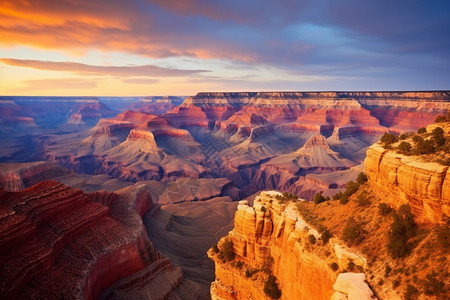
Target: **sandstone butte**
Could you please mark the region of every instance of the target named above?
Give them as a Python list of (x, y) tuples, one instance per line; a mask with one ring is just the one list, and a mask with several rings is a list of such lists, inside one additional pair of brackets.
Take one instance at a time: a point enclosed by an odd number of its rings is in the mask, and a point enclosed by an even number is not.
[(375, 299), (374, 295), (365, 281), (365, 273), (344, 273), (338, 274), (330, 269), (329, 265), (333, 262), (337, 262), (340, 267), (344, 268), (351, 261), (363, 271), (367, 266), (366, 258), (361, 254), (348, 248), (338, 238), (331, 238), (328, 244), (327, 255), (314, 251), (308, 240), (311, 234), (318, 240), (320, 236), (318, 232), (306, 222), (298, 212), (294, 203), (280, 201), (275, 197), (283, 194), (273, 191), (265, 191), (255, 198), (253, 207), (249, 206), (246, 200), (240, 201), (235, 215), (234, 228), (228, 235), (219, 241), (219, 249), (227, 238), (233, 242), (233, 250), (236, 255), (235, 261), (240, 261), (244, 264), (240, 269), (227, 262), (223, 262), (211, 248), (208, 252), (209, 257), (215, 261), (216, 269), (216, 279), (211, 285), (211, 298), (215, 300), (222, 299), (270, 299), (263, 291), (264, 281), (267, 276), (260, 271), (247, 277), (244, 270), (252, 270), (264, 268), (267, 264), (271, 265), (271, 271), (277, 278), (279, 288), (282, 292), (281, 299)]
[(159, 299), (166, 297), (181, 280), (182, 273), (180, 268), (176, 268), (154, 248), (148, 237), (141, 218), (153, 206), (148, 187), (144, 184), (138, 184), (121, 190), (115, 193), (99, 192), (87, 194), (54, 181), (46, 181), (19, 192), (10, 192), (0, 189), (0, 250), (2, 258), (0, 262), (0, 298), (5, 299), (111, 299), (134, 299), (138, 298)]

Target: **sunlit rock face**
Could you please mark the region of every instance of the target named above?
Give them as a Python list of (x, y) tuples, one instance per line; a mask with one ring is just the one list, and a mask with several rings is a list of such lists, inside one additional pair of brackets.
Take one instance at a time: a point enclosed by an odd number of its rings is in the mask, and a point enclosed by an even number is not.
[(257, 275), (246, 276), (245, 270), (260, 270), (270, 265), (270, 272), (277, 277), (282, 299), (311, 299), (312, 295), (316, 299), (329, 299), (335, 294), (347, 297), (334, 299), (375, 299), (373, 293), (369, 287), (364, 281), (364, 274), (355, 274), (357, 278), (347, 278), (352, 276), (344, 273), (339, 276), (329, 268), (330, 263), (334, 261), (343, 266), (352, 261), (363, 269), (367, 267), (366, 259), (360, 254), (353, 250), (348, 248), (336, 238), (332, 238), (327, 245), (327, 255), (311, 249), (307, 236), (312, 235), (318, 240), (321, 235), (303, 219), (292, 202), (284, 202), (277, 199), (282, 194), (275, 191), (265, 191), (255, 198), (253, 206), (249, 206), (246, 200), (240, 201), (235, 214), (234, 227), (227, 235), (219, 241), (219, 248), (227, 240), (232, 242), (234, 252), (236, 256), (234, 260), (243, 262), (243, 268), (236, 268), (232, 262), (225, 262), (212, 249), (207, 253), (215, 261), (216, 279), (211, 286), (211, 299), (270, 299), (263, 291), (265, 275)]
[(397, 208), (403, 204), (409, 204), (411, 209), (418, 221), (429, 223), (441, 223), (445, 222), (445, 216), (450, 216), (450, 176), (449, 167), (432, 162), (425, 162), (414, 156), (406, 156), (384, 149), (380, 144), (375, 144), (368, 149), (367, 156), (364, 163), (369, 182), (373, 188), (387, 194), (386, 202)]
[(54, 181), (46, 181), (20, 192), (13, 193), (0, 190), (0, 249), (2, 257), (0, 270), (2, 279), (0, 290), (3, 297), (27, 299), (45, 298), (96, 299), (102, 297), (140, 298), (159, 299), (167, 296), (181, 279), (181, 270), (175, 267), (154, 248), (148, 237), (141, 218), (153, 206), (148, 188), (144, 185), (133, 186), (114, 193), (100, 192), (87, 194)]

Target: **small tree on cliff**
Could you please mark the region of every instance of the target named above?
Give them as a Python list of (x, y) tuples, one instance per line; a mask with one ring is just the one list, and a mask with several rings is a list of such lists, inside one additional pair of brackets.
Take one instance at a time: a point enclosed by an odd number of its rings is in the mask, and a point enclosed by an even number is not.
[(349, 246), (356, 245), (360, 243), (361, 243), (364, 238), (364, 234), (363, 225), (362, 223), (357, 221), (352, 217), (350, 217), (347, 221), (345, 226), (343, 230), (343, 234), (342, 236), (343, 240), (347, 242)]
[(322, 196), (322, 193), (316, 193), (314, 197), (314, 204), (318, 204), (323, 202), (326, 201), (326, 198)]
[(393, 258), (400, 258), (406, 256), (408, 253), (408, 239), (414, 235), (415, 226), (413, 213), (412, 215), (409, 205), (401, 205), (398, 212), (393, 214), (393, 222), (388, 233), (388, 242), (387, 247), (389, 252)]
[(230, 261), (234, 259), (235, 255), (233, 247), (233, 242), (227, 238), (222, 245), (221, 250), (225, 259), (225, 260)]
[(356, 181), (358, 185), (361, 185), (367, 182), (368, 180), (368, 179), (365, 173), (362, 172), (358, 174)]
[(265, 282), (264, 287), (264, 293), (270, 297), (272, 299), (279, 299), (281, 296), (281, 292), (278, 287), (276, 283), (276, 279), (277, 279), (274, 275), (270, 274)]
[(398, 137), (393, 134), (389, 133), (384, 133), (380, 140), (383, 144), (385, 149), (386, 148), (390, 148), (392, 144), (398, 141)]

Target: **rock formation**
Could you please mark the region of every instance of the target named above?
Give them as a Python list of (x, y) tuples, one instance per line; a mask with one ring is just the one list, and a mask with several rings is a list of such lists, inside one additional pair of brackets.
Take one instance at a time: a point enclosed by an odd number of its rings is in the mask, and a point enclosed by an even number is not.
[(408, 203), (411, 207), (411, 209), (418, 221), (432, 223), (446, 222), (445, 220), (450, 214), (450, 174), (449, 167), (437, 163), (421, 161), (416, 157), (412, 156), (407, 156), (391, 151), (385, 149), (379, 144), (375, 144), (368, 149), (367, 153), (367, 157), (364, 163), (367, 176), (371, 185), (374, 189), (389, 195), (386, 199), (388, 203), (397, 208), (401, 205)]
[(50, 180), (56, 180), (64, 183), (74, 188), (83, 186), (85, 181), (76, 176), (74, 171), (66, 169), (54, 163), (41, 161), (42, 162), (22, 163), (4, 163), (0, 164), (0, 186), (7, 191), (14, 192), (19, 191), (43, 181)]
[[(285, 92), (259, 93), (199, 93), (192, 97), (188, 97), (180, 104), (170, 97), (163, 98), (153, 97), (143, 100), (135, 107), (141, 111), (126, 111), (113, 118), (100, 121), (81, 142), (75, 143), (69, 150), (67, 140), (49, 143), (43, 157), (80, 172), (91, 174), (108, 174), (126, 180), (170, 180), (185, 176), (197, 178), (205, 176), (226, 177), (249, 195), (266, 188), (289, 190), (309, 199), (318, 191), (328, 190), (324, 185), (305, 176), (309, 174), (319, 174), (332, 173), (361, 164), (365, 157), (366, 149), (386, 131), (413, 131), (423, 126), (437, 115), (450, 110), (450, 94), (446, 92)], [(314, 149), (304, 144), (314, 136), (310, 142)], [(278, 174), (282, 168), (290, 170), (283, 174)], [(154, 136), (144, 138), (143, 133)]]
[[(282, 201), (282, 193), (271, 191), (262, 193), (255, 198), (253, 207), (249, 206), (246, 200), (240, 201), (235, 215), (234, 228), (219, 243), (218, 248), (221, 249), (225, 243), (231, 241), (235, 255), (234, 262), (228, 262), (212, 249), (208, 250), (208, 255), (213, 259), (216, 265), (216, 279), (211, 286), (211, 299), (271, 299), (262, 291), (268, 272), (276, 276), (278, 286), (281, 291), (281, 299), (310, 299), (313, 294), (315, 299), (328, 299), (332, 296), (336, 299), (375, 299), (371, 290), (364, 281), (364, 274), (353, 274), (343, 273), (339, 275), (329, 267), (332, 262), (344, 267), (351, 260), (363, 270), (367, 267), (366, 259), (360, 254), (349, 249), (337, 238), (333, 238), (326, 244), (319, 246), (321, 235), (303, 219), (297, 210), (295, 203)], [(311, 245), (310, 238), (317, 240), (317, 245)], [(347, 280), (354, 275), (360, 280)]]
[(109, 298), (133, 299), (138, 298), (159, 299), (168, 295), (181, 279), (181, 270), (175, 267), (154, 248), (149, 240), (141, 218), (150, 208), (152, 204), (148, 188), (144, 185), (133, 186), (114, 193), (102, 192), (87, 194), (54, 181), (46, 181), (18, 193), (13, 193), (2, 191), (0, 195), (1, 212), (0, 223), (0, 247), (2, 255), (0, 274), (1, 282), (0, 291), (1, 297), (26, 299), (35, 298), (59, 298), (84, 299)]

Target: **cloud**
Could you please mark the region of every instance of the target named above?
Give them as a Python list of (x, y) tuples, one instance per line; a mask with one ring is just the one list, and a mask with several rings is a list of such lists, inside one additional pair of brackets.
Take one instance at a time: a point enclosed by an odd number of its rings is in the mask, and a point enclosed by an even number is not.
[(29, 80), (25, 80), (21, 82), (26, 85), (22, 88), (18, 88), (17, 90), (50, 90), (61, 89), (65, 90), (76, 89), (92, 89), (97, 87), (97, 82), (88, 80), (72, 78), (61, 78), (57, 79), (49, 78), (50, 79)]
[(23, 45), (47, 49), (55, 49), (70, 53), (86, 53), (92, 50), (127, 53), (156, 58), (179, 57), (195, 57), (201, 60), (195, 70), (182, 70), (163, 68), (155, 66), (98, 66), (64, 62), (51, 62), (9, 59), (6, 64), (49, 70), (61, 70), (84, 74), (123, 76), (188, 76), (203, 73), (211, 59), (227, 61), (244, 69), (257, 65), (262, 65), (280, 69), (298, 70), (312, 76), (351, 76), (370, 70), (377, 69), (375, 76), (393, 79), (403, 76), (421, 77), (431, 83), (449, 76), (450, 64), (450, 39), (448, 34), (450, 2), (446, 0), (437, 0), (430, 3), (421, 0), (373, 1), (347, 0), (343, 1), (285, 0), (279, 1), (241, 0), (132, 0), (128, 1), (112, 0), (83, 1), (79, 0), (20, 0), (2, 0), (0, 4), (0, 46)]
[(129, 66), (100, 66), (71, 62), (54, 62), (50, 61), (28, 60), (19, 59), (1, 58), (0, 61), (6, 64), (14, 66), (31, 68), (50, 71), (60, 71), (71, 72), (83, 75), (98, 75), (117, 76), (121, 77), (132, 76), (159, 77), (168, 77), (185, 76), (199, 73), (208, 72), (205, 70), (184, 70), (164, 68), (151, 65)]
[(146, 79), (136, 78), (133, 78), (129, 79), (125, 79), (121, 81), (128, 84), (137, 84), (148, 85), (155, 84), (159, 82), (159, 80), (155, 79)]

